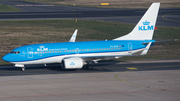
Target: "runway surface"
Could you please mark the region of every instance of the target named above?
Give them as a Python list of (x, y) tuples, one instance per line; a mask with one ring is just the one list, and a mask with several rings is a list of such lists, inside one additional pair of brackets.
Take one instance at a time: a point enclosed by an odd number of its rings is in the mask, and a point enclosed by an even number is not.
[(130, 67), (135, 68), (135, 70), (141, 71), (158, 70), (176, 70), (180, 69), (180, 60), (173, 60), (169, 62), (163, 61), (155, 62), (143, 61), (139, 63), (140, 62), (101, 62), (97, 64), (94, 64), (94, 69), (92, 70), (81, 69), (77, 70), (65, 70), (61, 69), (61, 68), (60, 64), (51, 64), (46, 66), (42, 65), (29, 65), (24, 67), (26, 67), (26, 71), (24, 72), (21, 71), (20, 68), (16, 68), (12, 65), (2, 66), (0, 66), (0, 76), (8, 76), (25, 75), (34, 75), (51, 74), (65, 74), (82, 73), (93, 73), (116, 72), (120, 72), (129, 70)]
[[(146, 11), (148, 9), (114, 9), (98, 8), (82, 7), (68, 6), (52, 5), (36, 3), (23, 1), (9, 0), (10, 1), (6, 0), (4, 1), (0, 1), (0, 4), (10, 5), (14, 7), (18, 8), (22, 10), (21, 12), (1, 12), (0, 15), (0, 20), (45, 20), (64, 19), (75, 19), (92, 20), (96, 20), (109, 21), (118, 22), (131, 23), (136, 24), (140, 19)], [(173, 9), (160, 9), (157, 22), (157, 26), (167, 26), (180, 27), (180, 8), (175, 8)]]
[(176, 61), (169, 60), (171, 61), (161, 61), (127, 62), (104, 62), (94, 66), (95, 70), (78, 70), (74, 71), (70, 70), (65, 70), (60, 69), (58, 65), (51, 66), (45, 67), (42, 66), (28, 67), (26, 71), (22, 72), (15, 69), (11, 66), (0, 66), (0, 100), (3, 101), (62, 101), (82, 101), (80, 100), (93, 101), (91, 100), (98, 101), (134, 101), (179, 101), (180, 97), (180, 60), (174, 60)]

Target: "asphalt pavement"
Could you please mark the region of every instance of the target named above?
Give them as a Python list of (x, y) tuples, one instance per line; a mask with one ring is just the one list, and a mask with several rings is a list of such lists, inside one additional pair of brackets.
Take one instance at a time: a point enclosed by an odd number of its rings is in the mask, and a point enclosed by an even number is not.
[(97, 64), (94, 64), (94, 69), (92, 70), (87, 70), (83, 68), (82, 69), (74, 70), (66, 70), (62, 69), (60, 64), (50, 64), (46, 66), (42, 65), (29, 65), (25, 66), (26, 68), (25, 72), (23, 72), (22, 73), (21, 68), (17, 68), (12, 65), (10, 65), (0, 66), (0, 76), (10, 76), (27, 75), (35, 75), (52, 74), (66, 74), (83, 73), (97, 73), (114, 72), (121, 72), (133, 69), (134, 67), (135, 69), (133, 70), (141, 71), (158, 70), (179, 70), (180, 68), (180, 61), (178, 60), (174, 60), (170, 61), (164, 60), (165, 61), (153, 62), (149, 61), (135, 62), (101, 62)]
[(0, 100), (3, 101), (65, 101), (93, 101), (91, 100), (98, 101), (134, 101), (179, 101), (180, 97), (180, 61), (178, 60), (166, 60), (162, 61), (153, 61), (121, 62), (104, 62), (94, 66), (94, 70), (83, 70), (85, 69), (77, 70), (62, 70), (59, 65), (48, 65), (47, 67), (40, 65), (33, 66), (28, 66), (26, 71), (22, 72), (18, 70), (12, 66), (0, 66)]
[[(47, 4), (35, 3), (31, 2), (14, 0), (3, 0), (5, 1), (0, 1), (0, 4), (10, 5), (17, 8), (21, 9), (23, 11), (17, 12), (1, 12), (0, 15), (0, 19), (1, 21), (8, 20), (45, 20), (64, 19), (71, 19), (90, 20), (97, 20), (106, 21), (119, 22), (136, 24), (140, 19), (146, 11), (148, 9), (118, 9), (98, 8), (87, 7), (67, 6), (55, 5)], [(169, 8), (167, 9), (160, 9), (157, 21), (157, 26), (165, 26), (180, 27), (180, 8)]]

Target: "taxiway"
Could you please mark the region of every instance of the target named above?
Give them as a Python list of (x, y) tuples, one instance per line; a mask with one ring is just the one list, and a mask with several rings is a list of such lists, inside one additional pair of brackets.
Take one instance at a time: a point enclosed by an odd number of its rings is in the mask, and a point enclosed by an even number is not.
[[(97, 8), (85, 7), (69, 6), (53, 5), (37, 3), (30, 2), (18, 0), (3, 0), (5, 1), (0, 1), (0, 4), (9, 5), (22, 10), (23, 11), (17, 12), (1, 12), (0, 15), (0, 19), (1, 21), (14, 20), (48, 20), (65, 19), (69, 19), (88, 20), (97, 20), (106, 21), (119, 22), (136, 24), (140, 19), (146, 11), (148, 9), (117, 9)], [(167, 9), (160, 9), (157, 21), (157, 26), (165, 26), (180, 27), (180, 8), (169, 8)]]
[(97, 101), (115, 101), (119, 100), (124, 101), (131, 101), (129, 100), (138, 101), (178, 101), (180, 98), (180, 60), (174, 60), (176, 61), (169, 60), (171, 61), (158, 61), (152, 62), (148, 61), (140, 62), (111, 62), (107, 63), (107, 62), (96, 65), (94, 70), (75, 70), (77, 71), (68, 70), (64, 71), (57, 66), (45, 67), (39, 66), (35, 68), (30, 67), (24, 72), (19, 71), (15, 69), (10, 66), (1, 66), (0, 69), (0, 100), (5, 101), (61, 101), (59, 100), (68, 101), (78, 101), (83, 100), (90, 101), (94, 100)]

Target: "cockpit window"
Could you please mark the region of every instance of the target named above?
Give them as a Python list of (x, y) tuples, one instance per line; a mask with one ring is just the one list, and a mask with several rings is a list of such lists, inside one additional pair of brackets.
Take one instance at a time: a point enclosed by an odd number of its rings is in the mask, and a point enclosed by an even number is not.
[(19, 51), (11, 51), (11, 53), (15, 54), (19, 54), (21, 52)]

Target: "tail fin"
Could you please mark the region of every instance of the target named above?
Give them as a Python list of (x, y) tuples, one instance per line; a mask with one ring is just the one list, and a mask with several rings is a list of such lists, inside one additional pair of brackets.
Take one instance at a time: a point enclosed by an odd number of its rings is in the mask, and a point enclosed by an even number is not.
[(154, 31), (154, 29), (156, 22), (157, 17), (159, 9), (160, 3), (153, 3), (150, 7), (146, 12), (138, 23), (130, 33), (121, 37), (114, 39), (115, 40), (152, 40), (153, 35)]

